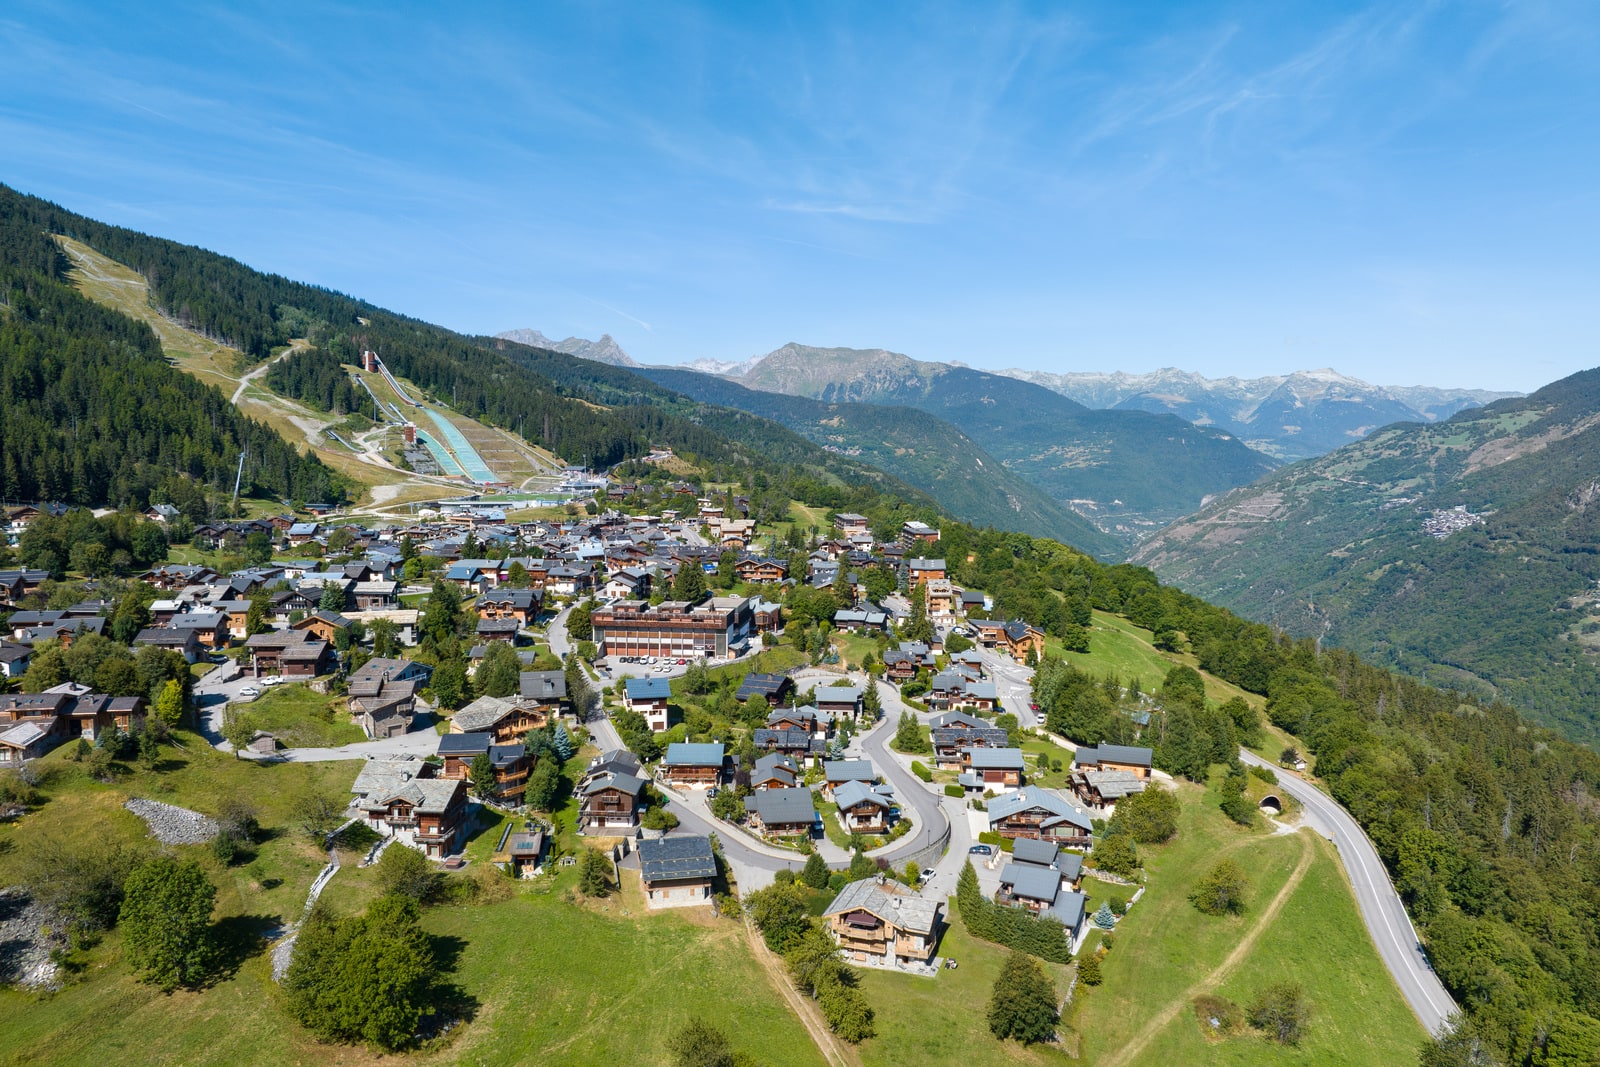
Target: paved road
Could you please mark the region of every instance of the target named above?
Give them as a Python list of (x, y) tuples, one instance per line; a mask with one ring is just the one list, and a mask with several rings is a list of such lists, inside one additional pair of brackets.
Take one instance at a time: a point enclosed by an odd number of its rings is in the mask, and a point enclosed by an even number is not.
[(879, 682), (878, 691), (883, 708), (883, 717), (873, 729), (860, 736), (858, 742), (863, 752), (892, 785), (903, 809), (909, 807), (913, 813), (914, 825), (911, 833), (887, 849), (873, 853), (875, 859), (881, 857), (897, 868), (907, 859), (945, 837), (947, 821), (940, 799), (896, 757), (888, 749), (888, 742), (893, 738), (901, 712), (906, 709), (893, 685)]
[[(1430, 1033), (1440, 1033), (1448, 1015), (1458, 1008), (1427, 961), (1413, 927), (1373, 845), (1353, 817), (1342, 806), (1315, 787), (1289, 773), (1278, 771), (1280, 787), (1303, 806), (1307, 823), (1335, 844), (1354, 890), (1362, 916), (1381, 957), (1416, 1015)], [(1241, 758), (1247, 763), (1267, 768), (1272, 765), (1249, 752), (1241, 750)]]
[(1018, 716), (1019, 727), (1026, 729), (1041, 725), (1039, 717), (1031, 709), (1032, 696), (1031, 681), (1033, 672), (1031, 668), (1016, 663), (1012, 658), (979, 648), (979, 652), (985, 670), (993, 680), (1003, 709)]

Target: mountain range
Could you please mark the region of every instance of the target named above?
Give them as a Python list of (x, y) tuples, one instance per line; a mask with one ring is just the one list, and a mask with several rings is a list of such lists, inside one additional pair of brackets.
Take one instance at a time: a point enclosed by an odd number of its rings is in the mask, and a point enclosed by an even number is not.
[(955, 364), (922, 361), (883, 349), (820, 348), (790, 342), (727, 378), (749, 389), (808, 398), (830, 404), (865, 404), (913, 408), (949, 422), (1021, 479), (1093, 521), (1097, 528), (1127, 544), (1200, 506), (1208, 497), (1250, 482), (1270, 472), (1277, 463), (1225, 431), (1197, 426), (1171, 414), (1136, 411), (1095, 411), (1044, 386)]
[(858, 458), (934, 496), (957, 518), (979, 525), (993, 525), (1057, 539), (1102, 558), (1122, 558), (1126, 549), (1091, 522), (1017, 476), (953, 424), (911, 408), (854, 403), (833, 403), (776, 393), (751, 390), (724, 378), (676, 368), (644, 368), (637, 372), (671, 390), (711, 404), (742, 410), (773, 420), (831, 451)]
[(1189, 591), (1297, 634), (1314, 636), (1443, 684), (1499, 695), (1579, 740), (1600, 741), (1592, 709), (1600, 702), (1600, 422), (1600, 369), (1560, 380), (1526, 397), (1501, 400), (1430, 425), (1398, 424), (1326, 455), (1286, 467), (1253, 485), (1230, 492), (1142, 544), (1131, 559)]
[(1091, 408), (1174, 414), (1195, 424), (1226, 430), (1258, 450), (1287, 461), (1325, 454), (1394, 422), (1431, 422), (1450, 417), (1461, 410), (1521, 394), (1487, 390), (1426, 387), (1382, 387), (1326, 369), (1247, 379), (1232, 377), (1212, 379), (1170, 367), (1146, 374), (1073, 372), (1057, 373), (1012, 368), (998, 373), (1044, 386)]
[(570, 336), (561, 341), (553, 341), (536, 329), (514, 329), (495, 334), (496, 338), (557, 352), (596, 362), (636, 369), (641, 365), (631, 358), (609, 334), (603, 334), (598, 341)]

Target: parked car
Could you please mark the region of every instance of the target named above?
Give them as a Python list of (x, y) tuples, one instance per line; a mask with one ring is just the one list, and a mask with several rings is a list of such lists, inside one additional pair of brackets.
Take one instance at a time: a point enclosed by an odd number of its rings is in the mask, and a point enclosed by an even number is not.
[(246, 686), (240, 690), (238, 696), (243, 699), (253, 700), (261, 695), (260, 690), (253, 686)]
[(920, 877), (922, 881), (926, 882), (935, 876), (936, 872), (934, 868), (928, 867), (922, 869)]
[(969, 854), (973, 854), (989, 856), (993, 854), (993, 847), (987, 844), (976, 844), (969, 847)]
[(283, 683), (284, 679), (280, 676), (268, 676), (259, 680), (262, 687), (272, 687)]

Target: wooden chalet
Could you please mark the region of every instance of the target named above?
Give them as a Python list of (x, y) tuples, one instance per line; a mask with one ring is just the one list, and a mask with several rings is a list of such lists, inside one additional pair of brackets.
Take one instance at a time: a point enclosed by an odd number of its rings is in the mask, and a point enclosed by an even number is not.
[(685, 835), (641, 841), (638, 847), (642, 886), (646, 894), (647, 906), (653, 908), (703, 905), (711, 903), (713, 881), (717, 874), (716, 860), (708, 837)]
[(1089, 815), (1077, 808), (1056, 792), (1038, 786), (1028, 785), (990, 800), (986, 808), (991, 831), (1008, 838), (1033, 838), (1048, 841), (1064, 847), (1088, 848), (1092, 841), (1092, 821)]
[(725, 755), (724, 746), (720, 743), (689, 743), (680, 742), (670, 744), (657, 772), (664, 781), (673, 786), (693, 788), (703, 788), (716, 785), (720, 782)]
[(941, 929), (939, 904), (889, 880), (873, 878), (846, 884), (822, 915), (827, 927), (848, 961), (892, 966), (910, 963), (925, 964), (934, 959)]

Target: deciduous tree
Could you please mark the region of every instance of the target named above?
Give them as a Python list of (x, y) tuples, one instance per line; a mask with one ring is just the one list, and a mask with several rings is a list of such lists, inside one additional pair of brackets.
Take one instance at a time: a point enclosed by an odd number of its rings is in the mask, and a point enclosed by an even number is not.
[(136, 867), (128, 877), (119, 916), (124, 948), (132, 967), (147, 981), (169, 993), (180, 986), (194, 987), (205, 978), (214, 962), (216, 951), (210, 918), (215, 899), (215, 889), (194, 861), (181, 862), (169, 856), (158, 856)]

